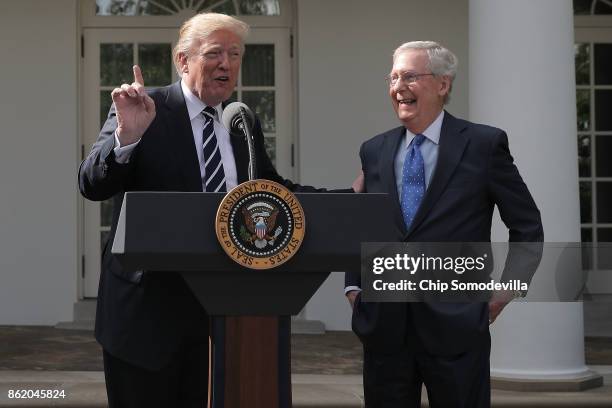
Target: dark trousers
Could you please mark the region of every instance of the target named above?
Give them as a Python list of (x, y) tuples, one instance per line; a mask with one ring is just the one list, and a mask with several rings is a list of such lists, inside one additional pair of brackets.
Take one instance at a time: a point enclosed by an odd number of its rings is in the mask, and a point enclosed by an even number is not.
[(208, 393), (208, 341), (190, 345), (179, 352), (170, 364), (158, 371), (153, 371), (133, 365), (113, 356), (104, 349), (103, 355), (105, 377), (109, 408), (193, 408), (206, 408)]
[(409, 408), (420, 407), (422, 385), (426, 386), (429, 402), (429, 406), (433, 408), (490, 408), (490, 371), (489, 366), (490, 340), (480, 347), (455, 356), (437, 356), (427, 353), (417, 340), (411, 339), (398, 353), (377, 353), (364, 347), (364, 373), (365, 408)]

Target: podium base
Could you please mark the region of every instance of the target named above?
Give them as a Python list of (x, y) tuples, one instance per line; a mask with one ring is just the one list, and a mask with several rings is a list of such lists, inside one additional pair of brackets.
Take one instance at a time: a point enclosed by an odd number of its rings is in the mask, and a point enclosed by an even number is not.
[(291, 347), (290, 338), (291, 320), (289, 316), (275, 317), (262, 316), (246, 317), (212, 317), (211, 340), (211, 361), (210, 408), (238, 408), (242, 407), (257, 408), (288, 408), (292, 407), (291, 388)]

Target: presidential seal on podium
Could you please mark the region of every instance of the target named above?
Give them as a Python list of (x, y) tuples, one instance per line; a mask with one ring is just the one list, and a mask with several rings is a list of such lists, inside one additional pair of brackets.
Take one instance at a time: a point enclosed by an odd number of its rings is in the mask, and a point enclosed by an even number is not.
[(298, 251), (304, 238), (305, 230), (305, 219), (303, 209), (295, 195), (281, 184), (263, 179), (257, 179), (242, 183), (228, 192), (220, 204), (217, 212), (215, 225), (217, 237), (222, 247), (229, 257), (242, 266), (253, 269), (269, 269), (279, 266), (291, 259)]

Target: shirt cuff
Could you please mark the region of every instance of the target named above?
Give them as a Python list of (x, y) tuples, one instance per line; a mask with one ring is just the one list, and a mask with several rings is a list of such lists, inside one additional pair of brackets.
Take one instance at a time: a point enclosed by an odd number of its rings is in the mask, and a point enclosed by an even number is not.
[(356, 286), (347, 286), (346, 288), (345, 286), (344, 293), (345, 295), (349, 293), (351, 291), (359, 291), (359, 293), (362, 289), (360, 287)]
[(125, 146), (121, 146), (116, 131), (114, 132), (115, 144), (113, 151), (115, 155), (115, 161), (120, 164), (125, 164), (129, 163), (129, 160), (132, 152), (137, 145), (140, 141), (140, 139), (136, 142)]

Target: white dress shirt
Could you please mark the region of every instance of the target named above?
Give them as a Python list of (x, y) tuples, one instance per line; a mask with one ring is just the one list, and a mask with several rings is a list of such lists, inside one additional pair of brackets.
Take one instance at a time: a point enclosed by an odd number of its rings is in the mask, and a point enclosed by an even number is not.
[[(202, 112), (207, 105), (191, 92), (182, 80), (181, 85), (190, 121), (198, 158), (203, 190), (205, 190), (205, 167), (203, 155), (203, 131), (205, 122), (205, 118)], [(227, 191), (231, 189), (237, 185), (237, 173), (233, 150), (231, 143), (229, 132), (220, 121), (223, 110), (222, 105), (220, 104), (214, 107), (217, 113), (214, 123), (214, 130), (217, 138), (225, 175)], [(140, 140), (132, 144), (124, 146), (120, 146), (119, 140), (115, 132), (115, 145), (114, 150), (116, 163), (128, 163), (132, 152)]]
[[(439, 146), (439, 142), (444, 115), (444, 111), (441, 111), (437, 117), (422, 133), (425, 137), (424, 141), (419, 147), (424, 163), (425, 187), (428, 188), (436, 167), (438, 156)], [(403, 169), (404, 163), (410, 144), (416, 135), (407, 129), (405, 136), (401, 141), (394, 162), (394, 167), (398, 197), (402, 197), (402, 185)]]

